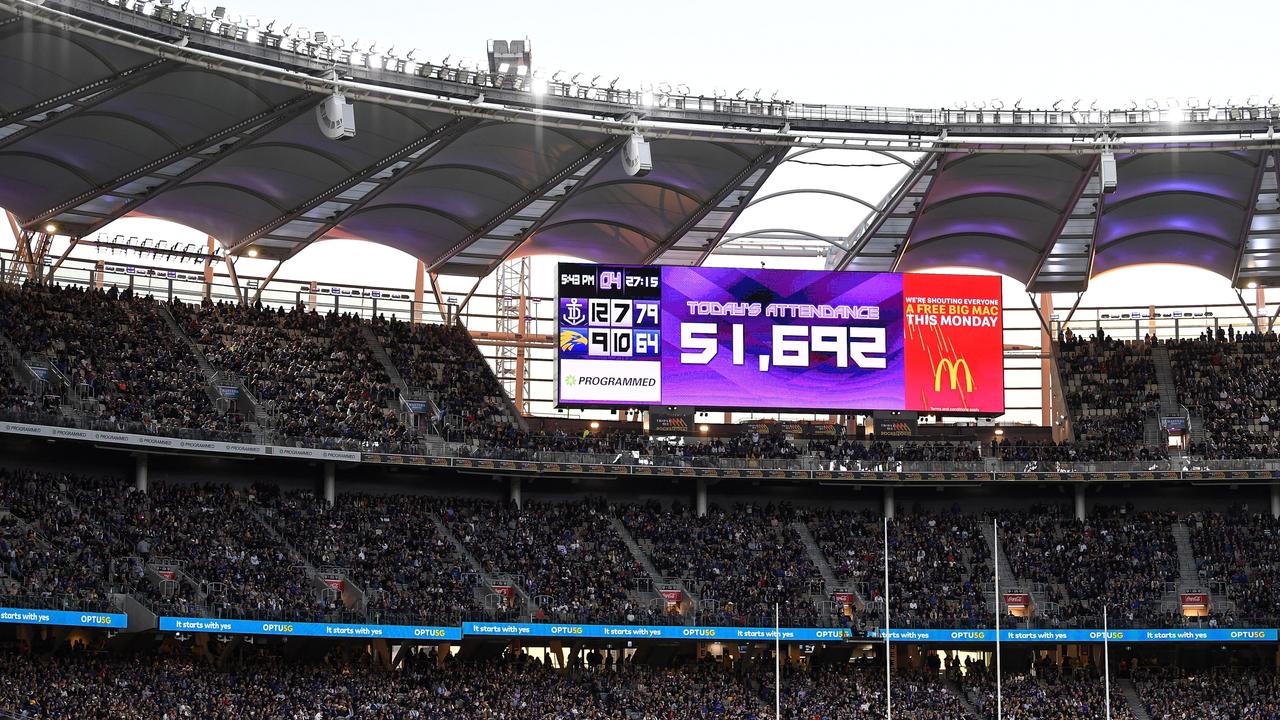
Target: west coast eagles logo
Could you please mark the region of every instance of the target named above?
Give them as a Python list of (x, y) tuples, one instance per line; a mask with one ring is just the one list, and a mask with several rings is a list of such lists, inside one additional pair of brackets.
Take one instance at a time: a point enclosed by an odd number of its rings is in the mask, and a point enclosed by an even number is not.
[(587, 338), (582, 332), (575, 330), (561, 330), (559, 337), (560, 351), (567, 353), (579, 350), (586, 350), (588, 342)]

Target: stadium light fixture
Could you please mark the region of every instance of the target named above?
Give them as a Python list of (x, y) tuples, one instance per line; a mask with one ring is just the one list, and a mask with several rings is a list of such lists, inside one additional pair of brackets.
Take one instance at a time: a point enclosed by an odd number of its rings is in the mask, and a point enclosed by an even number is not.
[(1247, 285), (1248, 290), (1249, 289), (1256, 289), (1258, 286), (1256, 282), (1254, 281), (1250, 281)]
[(591, 429), (594, 430), (598, 430), (601, 424), (597, 421), (592, 421), (590, 424)]
[(1003, 428), (998, 427), (994, 429), (994, 434), (997, 436), (1003, 436), (1004, 432)]
[(536, 96), (541, 96), (545, 94), (547, 89), (547, 82), (541, 78), (536, 77), (532, 79), (530, 88), (532, 93)]
[(246, 254), (251, 258), (256, 258), (259, 256), (259, 252), (257, 248), (250, 248)]
[(58, 231), (58, 226), (53, 223), (48, 223), (44, 229), (46, 234), (53, 235)]

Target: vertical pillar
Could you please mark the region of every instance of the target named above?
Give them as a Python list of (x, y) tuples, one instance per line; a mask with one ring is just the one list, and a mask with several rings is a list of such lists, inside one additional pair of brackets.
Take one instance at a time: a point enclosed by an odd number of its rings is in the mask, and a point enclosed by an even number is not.
[(410, 322), (416, 324), (421, 323), (423, 310), (425, 279), (425, 262), (418, 261), (416, 270), (413, 300), (412, 301)]
[(324, 463), (323, 470), (323, 494), (327, 505), (331, 507), (335, 504), (336, 494), (336, 468), (334, 462), (330, 461)]
[[(1153, 336), (1157, 334), (1157, 322), (1155, 306), (1150, 304), (1149, 308), (1148, 319), (1148, 331)], [(1139, 337), (1134, 339), (1140, 339)]]
[(518, 300), (518, 315), (517, 325), (519, 337), (516, 341), (516, 357), (514, 395), (513, 399), (516, 411), (522, 414), (528, 414), (526, 403), (528, 399), (525, 396), (526, 372), (526, 353), (525, 349), (527, 326), (526, 322), (527, 312), (527, 297), (525, 291), (526, 283), (521, 283), (521, 293)]
[(884, 486), (884, 509), (883, 513), (885, 518), (892, 519), (895, 517), (895, 488), (892, 486)]
[(214, 276), (213, 266), (214, 240), (211, 236), (207, 236), (206, 255), (204, 265), (204, 297), (207, 301), (212, 299), (212, 287)]
[(1053, 421), (1054, 409), (1052, 401), (1052, 359), (1050, 350), (1053, 340), (1049, 330), (1053, 311), (1052, 293), (1040, 293), (1039, 307), (1044, 321), (1041, 328), (1041, 425), (1045, 427), (1053, 427)]
[(1074, 496), (1075, 514), (1077, 520), (1083, 522), (1086, 518), (1085, 487), (1082, 483), (1074, 486)]
[(510, 500), (513, 505), (518, 508), (522, 508), (522, 479), (518, 476), (512, 476), (509, 481), (510, 487)]
[(1280, 519), (1280, 483), (1273, 483), (1270, 487), (1270, 501), (1271, 513), (1274, 519)]
[(1255, 289), (1255, 322), (1256, 331), (1264, 334), (1267, 330), (1265, 326), (1267, 316), (1265, 298), (1265, 289), (1260, 286)]
[(707, 486), (705, 478), (698, 478), (696, 481), (696, 508), (698, 517), (704, 517), (707, 512)]
[(103, 290), (105, 279), (105, 260), (98, 260), (95, 265), (92, 284), (94, 289), (99, 291)]
[(135, 487), (138, 492), (144, 493), (148, 492), (149, 476), (149, 456), (144, 453), (135, 454)]

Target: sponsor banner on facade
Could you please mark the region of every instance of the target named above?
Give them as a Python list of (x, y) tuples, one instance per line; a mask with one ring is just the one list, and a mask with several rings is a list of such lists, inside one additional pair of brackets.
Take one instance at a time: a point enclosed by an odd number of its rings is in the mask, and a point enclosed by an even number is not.
[[(463, 635), (468, 636), (563, 637), (592, 638), (712, 640), (731, 640), (740, 641), (773, 640), (777, 634), (774, 628), (734, 627), (601, 625), (581, 624), (507, 623), (466, 622), (463, 626)], [(838, 641), (848, 637), (848, 631), (837, 628), (781, 628), (781, 640), (800, 641)]]
[(847, 592), (837, 592), (832, 593), (832, 597), (835, 602), (844, 605), (852, 605), (855, 601), (855, 597), (853, 593)]
[(1004, 593), (1004, 601), (1006, 605), (1012, 608), (1024, 608), (1030, 605), (1030, 595), (1025, 593)]
[(660, 591), (661, 596), (665, 599), (668, 604), (675, 604), (680, 602), (683, 598), (682, 591), (677, 589), (667, 589)]
[(159, 630), (171, 632), (194, 632), (236, 634), (350, 638), (418, 639), (425, 640), (461, 640), (461, 629), (456, 627), (329, 623), (246, 620), (182, 617), (159, 617)]
[(127, 615), (118, 613), (105, 613), (0, 607), (0, 623), (11, 624), (44, 625), (79, 627), (95, 627), (121, 629), (127, 627)]
[[(0, 421), (0, 432), (61, 439), (67, 439), (165, 449), (256, 455), (269, 454), (272, 448), (260, 445), (197, 440), (61, 427), (34, 425)], [(359, 459), (359, 453), (345, 453), (347, 459)], [(278, 450), (295, 450), (292, 448), (274, 448)]]
[[(485, 637), (587, 638), (743, 641), (771, 641), (778, 635), (773, 627), (658, 626), (487, 622), (466, 622), (460, 627), (309, 623), (302, 622), (160, 617), (159, 630), (169, 632), (195, 632), (293, 636), (441, 640), (459, 640), (466, 636)], [(1277, 642), (1277, 629), (1175, 629), (1113, 629), (1104, 633), (1111, 642)], [(925, 629), (893, 628), (889, 633), (891, 641), (930, 643), (995, 643), (995, 629)], [(1001, 629), (1001, 642), (1028, 643), (1095, 643), (1104, 641), (1103, 629)], [(58, 618), (53, 620), (7, 619), (3, 622), (111, 627), (125, 627), (125, 615), (90, 614), (0, 609), (0, 620), (8, 613)], [(853, 640), (850, 630), (842, 628), (807, 628), (781, 627), (782, 641), (839, 642)], [(880, 631), (871, 631), (865, 638), (874, 641), (884, 637)]]

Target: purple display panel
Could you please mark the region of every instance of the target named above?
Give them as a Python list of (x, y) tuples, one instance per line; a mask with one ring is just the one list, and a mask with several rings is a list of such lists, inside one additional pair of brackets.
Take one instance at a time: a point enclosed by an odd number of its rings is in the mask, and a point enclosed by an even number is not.
[(708, 268), (663, 267), (662, 272), (662, 404), (708, 408), (811, 409), (903, 409), (905, 380), (902, 275), (875, 273)]

